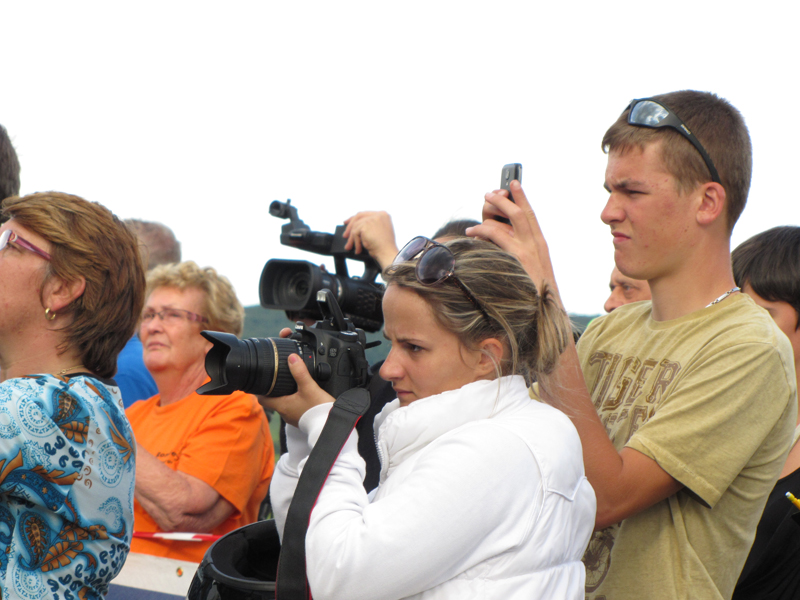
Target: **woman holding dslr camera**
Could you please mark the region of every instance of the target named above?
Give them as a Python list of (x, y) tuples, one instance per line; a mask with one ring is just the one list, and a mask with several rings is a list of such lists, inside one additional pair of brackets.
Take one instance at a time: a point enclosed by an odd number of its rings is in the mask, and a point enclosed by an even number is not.
[[(580, 441), (568, 418), (553, 408), (530, 399), (527, 388), (539, 373), (551, 372), (571, 333), (569, 322), (547, 287), (538, 291), (517, 260), (488, 241), (463, 238), (440, 244), (419, 236), (404, 247), (386, 273), (387, 289), (383, 302), (385, 334), (393, 346), (379, 374), (392, 384), (398, 396), (375, 419), (376, 440), (381, 461), (380, 485), (368, 495), (361, 485), (365, 469), (352, 437), (339, 455), (313, 510), (306, 539), (308, 577), (313, 598), (566, 598), (583, 599), (585, 571), (581, 559), (595, 523), (595, 495), (584, 475)], [(325, 422), (333, 399), (314, 382), (301, 359), (292, 355), (288, 365), (299, 387), (296, 395), (261, 400), (286, 418), (289, 453), (277, 465), (270, 493), (280, 533), (301, 470)]]

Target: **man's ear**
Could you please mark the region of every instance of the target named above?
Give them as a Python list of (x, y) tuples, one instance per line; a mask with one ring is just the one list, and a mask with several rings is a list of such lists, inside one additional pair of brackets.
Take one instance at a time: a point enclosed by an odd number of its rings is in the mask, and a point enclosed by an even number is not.
[(51, 312), (57, 314), (72, 303), (76, 299), (83, 295), (86, 285), (85, 278), (81, 276), (77, 279), (69, 282), (57, 277), (53, 277), (48, 280), (44, 287), (43, 299), (45, 308), (49, 308)]
[(698, 191), (700, 195), (697, 216), (697, 220), (700, 225), (706, 226), (711, 224), (721, 218), (725, 220), (727, 200), (725, 189), (721, 184), (714, 182), (709, 182), (702, 185)]
[(503, 359), (505, 352), (504, 344), (495, 338), (487, 338), (479, 343), (480, 357), (477, 367), (478, 373), (481, 377), (488, 375), (495, 375), (498, 369), (502, 364)]

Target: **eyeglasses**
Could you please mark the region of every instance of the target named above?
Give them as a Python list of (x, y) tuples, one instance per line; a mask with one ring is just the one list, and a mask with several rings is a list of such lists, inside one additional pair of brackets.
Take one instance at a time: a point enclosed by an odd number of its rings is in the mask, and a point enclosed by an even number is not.
[(449, 248), (439, 243), (422, 236), (417, 236), (406, 244), (397, 255), (392, 264), (393, 265), (416, 260), (415, 273), (417, 280), (422, 284), (428, 286), (437, 284), (450, 279), (456, 284), (466, 297), (479, 311), (486, 320), (490, 322), (489, 316), (481, 304), (459, 279), (454, 273), (455, 262), (455, 256)]
[(209, 322), (207, 318), (192, 312), (186, 310), (174, 308), (166, 308), (160, 311), (154, 311), (150, 310), (146, 311), (142, 314), (142, 323), (148, 323), (158, 316), (161, 321), (166, 323), (173, 324), (185, 319), (191, 321), (203, 323)]
[(653, 128), (670, 127), (676, 130), (692, 143), (701, 155), (710, 172), (712, 181), (721, 183), (718, 173), (710, 157), (700, 142), (679, 117), (667, 107), (658, 101), (649, 98), (632, 100), (628, 107), (630, 111), (628, 117), (628, 124), (638, 126)]
[(0, 251), (6, 248), (9, 243), (13, 243), (40, 256), (46, 260), (51, 261), (51, 255), (38, 247), (22, 238), (15, 232), (10, 229), (6, 229), (0, 236)]

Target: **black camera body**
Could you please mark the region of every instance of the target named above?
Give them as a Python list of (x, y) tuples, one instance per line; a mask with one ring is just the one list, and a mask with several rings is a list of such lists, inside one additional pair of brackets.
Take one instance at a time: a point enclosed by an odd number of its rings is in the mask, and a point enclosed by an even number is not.
[[(374, 280), (380, 272), (379, 264), (366, 253), (359, 254), (344, 249), (347, 240), (343, 236), (345, 225), (338, 226), (333, 234), (312, 231), (298, 216), (297, 209), (290, 204), (290, 200), (284, 203), (276, 200), (271, 203), (269, 209), (270, 214), (280, 219), (289, 219), (289, 223), (282, 226), (280, 238), (282, 244), (309, 252), (334, 257), (335, 274), (329, 273), (319, 266), (307, 261), (274, 259), (267, 262), (262, 272), (259, 287), (260, 304), (265, 308), (285, 310), (296, 319), (309, 318), (319, 321), (322, 317), (316, 301), (317, 293), (324, 288), (331, 290), (339, 304), (344, 315), (358, 327), (370, 332), (378, 331), (383, 324), (382, 305), (384, 286)], [(362, 277), (350, 277), (347, 269), (346, 258), (365, 263), (365, 269)]]
[(307, 327), (298, 321), (294, 334), (287, 338), (254, 338), (242, 340), (231, 334), (219, 332), (203, 331), (202, 335), (214, 345), (206, 355), (205, 368), (212, 380), (197, 390), (199, 394), (210, 395), (229, 394), (237, 390), (270, 397), (290, 395), (298, 390), (287, 361), (289, 354), (298, 354), (304, 361), (311, 375), (321, 388), (335, 398), (347, 390), (367, 384), (368, 364), (364, 351), (372, 344), (367, 344), (364, 331), (355, 327), (350, 319), (345, 318), (332, 292), (323, 288), (315, 295), (323, 319), (314, 326)]

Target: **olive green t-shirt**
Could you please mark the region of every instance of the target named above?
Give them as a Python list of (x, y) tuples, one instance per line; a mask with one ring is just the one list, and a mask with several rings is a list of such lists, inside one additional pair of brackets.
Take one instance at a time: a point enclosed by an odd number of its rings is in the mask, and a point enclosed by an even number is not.
[(752, 542), (763, 507), (786, 459), (797, 416), (796, 381), (791, 345), (769, 316), (746, 295), (736, 294), (715, 305), (671, 321), (653, 321), (650, 301), (630, 304), (592, 322), (577, 345), (585, 380), (599, 416), (616, 448), (631, 447), (656, 461), (660, 467), (685, 486), (680, 492), (617, 524), (595, 533), (585, 554), (587, 598), (596, 600), (708, 598), (730, 598)]

